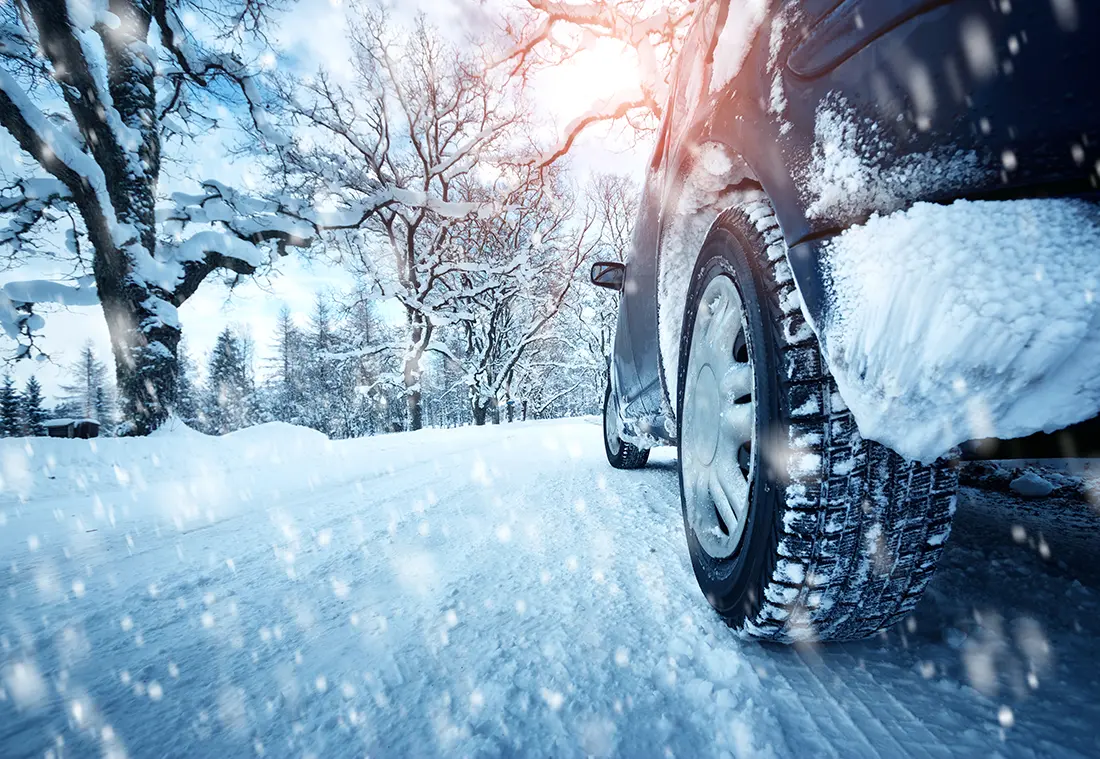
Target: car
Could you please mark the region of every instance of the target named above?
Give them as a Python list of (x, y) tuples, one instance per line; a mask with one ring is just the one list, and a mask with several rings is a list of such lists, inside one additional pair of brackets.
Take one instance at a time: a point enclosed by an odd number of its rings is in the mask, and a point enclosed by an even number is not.
[[(960, 457), (1005, 457), (1096, 450), (1100, 436), (1097, 419), (1041, 420), (1033, 435), (1010, 440), (974, 439), (929, 460), (903, 454), (905, 434), (865, 436), (849, 403), (857, 383), (870, 369), (840, 365), (843, 356), (823, 345), (824, 325), (841, 324), (847, 315), (830, 295), (829, 245), (873, 219), (914, 209), (972, 209), (956, 201), (980, 202), (995, 211), (1032, 198), (1094, 204), (1100, 163), (1100, 95), (1092, 72), (1100, 71), (1100, 47), (1089, 42), (1100, 27), (1100, 4), (1065, 1), (1024, 3), (1007, 0), (799, 0), (765, 3), (748, 0), (700, 0), (678, 58), (626, 263), (597, 262), (590, 280), (621, 294), (603, 411), (607, 461), (619, 470), (643, 467), (653, 447), (676, 444), (683, 519), (695, 577), (708, 603), (739, 632), (773, 641), (860, 639), (887, 628), (913, 609), (934, 572), (956, 509)], [(934, 404), (919, 413), (936, 420)]]

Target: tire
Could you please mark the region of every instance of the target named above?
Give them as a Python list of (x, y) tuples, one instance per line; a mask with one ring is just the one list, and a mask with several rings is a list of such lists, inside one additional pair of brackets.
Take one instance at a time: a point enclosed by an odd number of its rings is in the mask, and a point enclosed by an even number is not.
[[(695, 575), (707, 600), (734, 628), (750, 636), (779, 642), (862, 639), (899, 621), (914, 607), (931, 577), (950, 530), (959, 477), (953, 462), (941, 460), (929, 466), (909, 462), (880, 444), (862, 438), (821, 357), (817, 339), (803, 318), (778, 225), (768, 202), (760, 198), (723, 212), (710, 232), (693, 272), (682, 329), (677, 398), (679, 471), (685, 528)], [(740, 301), (740, 338), (734, 338), (736, 355), (721, 382), (711, 383), (704, 361), (721, 364), (721, 337), (738, 328), (716, 314), (733, 301), (730, 280)], [(724, 524), (708, 471), (716, 473), (719, 489), (732, 482), (727, 514), (737, 515), (735, 465), (744, 477), (743, 512), (733, 525)], [(742, 357), (751, 377), (750, 397), (735, 398), (738, 372)], [(733, 444), (744, 435), (744, 411), (735, 408), (737, 401), (751, 405), (751, 437), (732, 454)], [(713, 436), (718, 440), (711, 465), (703, 465)], [(707, 522), (707, 501), (719, 518)], [(698, 357), (692, 364), (693, 344), (697, 345)], [(720, 294), (704, 302), (707, 291)]]
[(605, 392), (605, 397), (603, 410), (604, 446), (607, 459), (611, 466), (618, 469), (639, 469), (646, 465), (650, 453), (648, 449), (641, 449), (636, 446), (621, 439), (618, 433), (619, 426), (617, 408), (611, 405), (615, 402), (608, 382)]

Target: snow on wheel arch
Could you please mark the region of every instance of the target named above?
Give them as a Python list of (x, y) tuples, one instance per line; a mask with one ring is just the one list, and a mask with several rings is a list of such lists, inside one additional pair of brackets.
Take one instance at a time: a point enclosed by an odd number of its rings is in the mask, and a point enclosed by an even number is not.
[(864, 437), (881, 442), (907, 458), (930, 462), (965, 440), (985, 437), (1012, 438), (1061, 428), (1093, 417), (1100, 409), (1100, 205), (1073, 199), (1031, 199), (1008, 201), (957, 201), (948, 206), (921, 203), (851, 228), (826, 244), (823, 254), (827, 299), (819, 334), (826, 361)]
[(682, 172), (683, 179), (664, 201), (658, 252), (657, 293), (658, 334), (664, 385), (671, 408), (666, 410), (667, 419), (674, 420), (680, 338), (687, 293), (694, 267), (706, 237), (719, 214), (736, 203), (763, 196), (759, 189), (745, 189), (744, 180), (756, 180), (745, 161), (720, 143), (708, 142), (696, 147)]

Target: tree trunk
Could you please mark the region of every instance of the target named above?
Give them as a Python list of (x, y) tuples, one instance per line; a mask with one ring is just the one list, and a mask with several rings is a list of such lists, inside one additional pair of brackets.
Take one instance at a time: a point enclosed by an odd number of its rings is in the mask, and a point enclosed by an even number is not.
[(479, 402), (479, 400), (475, 398), (471, 404), (472, 414), (475, 427), (476, 426), (484, 426), (486, 422), (487, 410), (488, 406)]
[(422, 402), (421, 393), (417, 385), (411, 385), (407, 382), (406, 396), (407, 402), (407, 431), (414, 431), (422, 429)]
[(411, 354), (405, 360), (403, 371), (407, 409), (406, 429), (411, 432), (421, 429), (423, 424), (422, 411), (422, 396), (420, 388), (420, 379), (418, 367), (419, 363), (418, 358)]
[(109, 332), (115, 361), (117, 385), (122, 399), (124, 435), (147, 435), (161, 425), (173, 410), (177, 399), (178, 381), (178, 362), (177, 353), (181, 335), (180, 328), (166, 325), (158, 319), (154, 326), (141, 329), (139, 324), (150, 324), (155, 317), (141, 304), (148, 301), (148, 291), (132, 288), (138, 292), (121, 294), (101, 292), (101, 301)]

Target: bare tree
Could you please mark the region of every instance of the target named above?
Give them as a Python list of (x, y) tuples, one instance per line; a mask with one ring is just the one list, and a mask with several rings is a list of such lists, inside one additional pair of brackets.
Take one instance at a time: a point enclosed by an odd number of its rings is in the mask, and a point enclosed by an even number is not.
[(592, 231), (597, 211), (590, 204), (579, 208), (573, 191), (556, 170), (530, 176), (524, 184), (504, 198), (506, 211), (464, 226), (455, 234), (472, 262), (481, 262), (459, 272), (456, 292), (462, 293), (462, 314), (457, 317), (462, 333), (462, 352), (459, 361), (464, 370), (474, 424), (484, 424), (488, 411), (512, 400), (516, 383), (523, 375), (521, 363), (536, 342), (553, 339), (552, 322), (570, 298), (576, 279), (576, 272), (598, 243)]
[[(574, 357), (572, 363), (574, 369), (586, 368), (585, 386), (593, 389), (593, 396), (597, 398), (605, 378), (607, 363), (612, 351), (618, 313), (618, 298), (615, 292), (592, 287), (586, 282), (566, 304), (559, 330), (566, 335)], [(631, 244), (635, 220), (638, 215), (640, 192), (636, 183), (625, 175), (605, 174), (595, 176), (589, 189), (590, 202), (594, 208), (597, 241), (590, 256), (590, 262), (596, 260), (625, 262)]]
[[(264, 32), (272, 1), (210, 2), (203, 0), (112, 0), (105, 4), (47, 0), (15, 0), (0, 7), (0, 122), (37, 168), (37, 177), (21, 177), (0, 192), (0, 212), (12, 218), (5, 239), (14, 265), (37, 253), (71, 261), (76, 283), (32, 281), (8, 284), (0, 301), (0, 325), (20, 343), (17, 356), (35, 353), (34, 336), (43, 319), (33, 312), (36, 303), (101, 304), (111, 334), (118, 383), (131, 433), (145, 434), (165, 419), (176, 398), (177, 350), (181, 334), (177, 310), (213, 272), (221, 270), (249, 276), (291, 245), (305, 245), (313, 229), (281, 214), (278, 204), (248, 198), (214, 179), (202, 183), (201, 195), (178, 195), (165, 213), (158, 212), (160, 174), (172, 136), (182, 140), (174, 159), (184, 162), (191, 137), (220, 125), (215, 109), (236, 97), (248, 126), (268, 148), (284, 144), (287, 138), (271, 125), (252, 60), (268, 48)], [(49, 235), (35, 234), (50, 225), (68, 224), (66, 250), (49, 250)], [(204, 41), (194, 35), (200, 27), (208, 33)]]
[[(421, 18), (409, 32), (396, 27), (383, 12), (359, 4), (350, 11), (355, 82), (342, 87), (323, 71), (303, 82), (287, 82), (284, 91), (285, 106), (301, 127), (301, 136), (287, 152), (282, 170), (293, 195), (319, 199), (321, 210), (313, 220), (352, 271), (371, 286), (374, 298), (394, 298), (405, 311), (406, 322), (401, 352), (401, 378), (407, 405), (407, 429), (420, 429), (422, 422), (420, 378), (428, 350), (447, 351), (436, 334), (439, 327), (453, 322), (468, 294), (457, 285), (458, 274), (491, 264), (471, 261), (456, 243), (454, 229), (472, 220), (500, 213), (504, 206), (495, 194), (473, 198), (464, 194), (465, 180), (492, 153), (505, 147), (523, 121), (509, 77), (486, 68), (474, 54), (449, 44)], [(498, 172), (495, 188), (504, 193), (513, 177)]]

